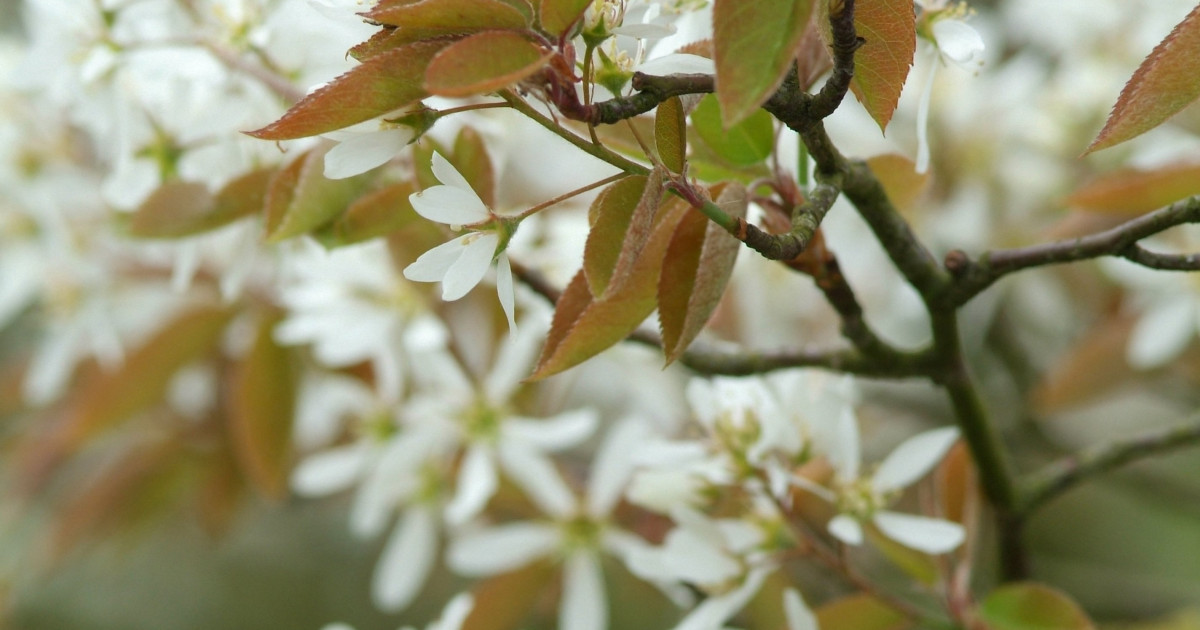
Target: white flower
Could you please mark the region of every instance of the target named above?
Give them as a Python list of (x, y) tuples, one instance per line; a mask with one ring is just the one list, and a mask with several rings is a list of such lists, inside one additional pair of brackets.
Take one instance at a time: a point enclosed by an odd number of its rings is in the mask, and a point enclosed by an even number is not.
[(646, 546), (641, 539), (612, 525), (610, 515), (632, 470), (631, 447), (644, 437), (645, 425), (627, 419), (611, 430), (593, 462), (587, 498), (577, 501), (553, 467), (544, 470), (542, 483), (560, 487), (555, 493), (572, 498), (568, 503), (538, 503), (550, 520), (531, 522), (517, 522), (476, 530), (454, 541), (448, 552), (447, 562), (455, 571), (472, 576), (489, 575), (513, 570), (546, 556), (562, 559), (563, 590), (557, 627), (563, 630), (602, 630), (608, 627), (608, 607), (601, 565), (601, 553), (607, 553), (625, 560)]
[(274, 337), (284, 345), (311, 344), (316, 359), (328, 367), (345, 367), (369, 360), (376, 374), (376, 382), (387, 400), (398, 401), (404, 380), (406, 352), (443, 345), (446, 334), (443, 324), (430, 314), (413, 287), (396, 276), (385, 242), (379, 239), (329, 251), (309, 239), (299, 239), (286, 253), (284, 282), (279, 296), (289, 315), (275, 328)]
[(433, 221), (447, 224), (456, 230), (465, 226), (472, 231), (426, 252), (404, 270), (405, 277), (411, 280), (426, 282), (442, 281), (443, 299), (449, 302), (461, 298), (481, 281), (495, 259), (497, 269), (497, 292), (511, 329), (515, 329), (514, 310), (515, 295), (511, 268), (504, 249), (508, 238), (502, 239), (500, 230), (506, 227), (475, 193), (467, 181), (446, 159), (435, 151), (432, 162), (433, 173), (442, 184), (411, 195), (410, 201), (414, 209), (422, 216)]
[(860, 471), (858, 430), (852, 416), (842, 417), (827, 436), (828, 457), (836, 472), (833, 491), (798, 477), (793, 479), (798, 485), (837, 505), (839, 513), (828, 524), (829, 533), (847, 544), (858, 545), (864, 540), (862, 523), (869, 520), (885, 535), (909, 547), (928, 553), (945, 553), (959, 546), (965, 537), (962, 525), (947, 520), (892, 512), (885, 509), (902, 489), (922, 478), (945, 454), (958, 438), (958, 428), (948, 427), (924, 432), (906, 440), (884, 459), (872, 475), (862, 475)]
[(928, 121), (930, 104), (937, 67), (947, 61), (967, 70), (975, 71), (983, 64), (982, 55), (985, 45), (978, 32), (959, 18), (966, 14), (965, 4), (948, 6), (947, 0), (916, 0), (922, 8), (922, 16), (928, 16), (928, 29), (921, 32), (922, 36), (932, 43), (928, 57), (931, 63), (918, 106), (918, 153), (916, 161), (917, 173), (927, 173), (930, 159), (928, 139)]
[(324, 176), (330, 179), (343, 179), (366, 172), (384, 164), (400, 153), (415, 138), (415, 130), (410, 126), (392, 124), (380, 119), (375, 119), (322, 135), (327, 138), (337, 141), (337, 145), (330, 149), (324, 156)]

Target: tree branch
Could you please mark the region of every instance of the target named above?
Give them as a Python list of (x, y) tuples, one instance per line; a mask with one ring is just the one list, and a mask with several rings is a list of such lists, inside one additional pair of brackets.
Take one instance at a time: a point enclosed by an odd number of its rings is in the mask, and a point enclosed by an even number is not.
[(947, 255), (945, 263), (954, 278), (951, 300), (955, 305), (962, 305), (1004, 276), (1024, 269), (1092, 259), (1104, 256), (1122, 256), (1136, 263), (1157, 269), (1184, 270), (1200, 270), (1200, 256), (1175, 256), (1151, 253), (1137, 245), (1137, 241), (1181, 224), (1200, 222), (1200, 197), (1193, 197), (1160, 209), (1103, 232), (1072, 239), (1019, 248), (986, 252), (973, 262), (963, 251), (956, 250)]
[(1050, 464), (1030, 476), (1024, 484), (1025, 494), (1019, 513), (1027, 517), (1045, 504), (1079, 484), (1128, 464), (1160, 454), (1186, 447), (1200, 445), (1200, 413), (1190, 418), (1186, 424), (1164, 430), (1147, 433), (1129, 440), (1096, 446)]

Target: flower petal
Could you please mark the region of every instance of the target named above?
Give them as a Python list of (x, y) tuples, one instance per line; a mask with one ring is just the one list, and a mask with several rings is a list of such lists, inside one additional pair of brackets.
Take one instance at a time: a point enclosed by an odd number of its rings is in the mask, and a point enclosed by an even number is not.
[(1197, 304), (1195, 295), (1179, 294), (1151, 305), (1137, 322), (1132, 331), (1126, 353), (1127, 360), (1134, 368), (1149, 369), (1161, 366), (1178, 356), (1197, 333)]
[(844, 514), (839, 514), (829, 521), (828, 526), (828, 531), (836, 538), (847, 544), (857, 546), (862, 544), (863, 538), (863, 531), (859, 522), (852, 517)]
[(357, 480), (362, 473), (367, 460), (368, 449), (366, 444), (360, 443), (334, 448), (314, 454), (302, 460), (292, 473), (291, 480), (291, 487), (298, 495), (311, 497), (327, 495), (347, 488)]
[(608, 609), (603, 578), (598, 560), (592, 552), (579, 552), (571, 555), (565, 563), (563, 578), (563, 592), (559, 612), (558, 628), (562, 630), (604, 630), (607, 626)]
[(446, 556), (447, 565), (454, 571), (467, 576), (485, 576), (513, 570), (527, 565), (542, 556), (549, 554), (558, 543), (560, 537), (557, 529), (551, 525), (539, 523), (519, 522), (482, 530), (460, 537), (451, 544)]
[(818, 624), (816, 616), (804, 601), (797, 589), (787, 588), (783, 595), (783, 603), (788, 630), (818, 630)]
[(961, 525), (947, 520), (884, 511), (875, 515), (874, 523), (886, 536), (911, 548), (931, 554), (945, 553), (958, 547), (964, 541), (965, 533)]
[(515, 444), (510, 441), (501, 443), (499, 447), (499, 458), (503, 469), (542, 511), (548, 515), (565, 519), (575, 510), (576, 498), (564, 481), (551, 460), (539, 451), (522, 444)]
[(937, 43), (937, 47), (946, 58), (955, 63), (964, 67), (979, 57), (985, 49), (985, 44), (981, 36), (974, 28), (962, 21), (953, 19), (940, 19), (933, 22), (932, 29), (933, 35)]
[(707, 599), (694, 609), (685, 619), (675, 626), (674, 630), (719, 630), (724, 627), (725, 622), (743, 608), (762, 585), (768, 573), (767, 569), (756, 569), (749, 574), (741, 586), (730, 592)]
[(493, 233), (472, 233), (459, 240), (464, 247), (460, 256), (447, 270), (443, 279), (443, 301), (453, 301), (462, 297), (480, 282), (489, 268), (499, 241), (499, 236)]
[(502, 252), (496, 258), (497, 266), (496, 285), (498, 298), (509, 324), (509, 333), (511, 337), (516, 335), (515, 308), (515, 293), (513, 276), (510, 263), (506, 253)]
[(404, 269), (403, 274), (407, 279), (422, 282), (441, 282), (448, 270), (461, 256), (464, 249), (462, 241), (472, 235), (468, 234), (442, 244), (427, 251)]
[(450, 186), (438, 185), (413, 194), (408, 199), (417, 213), (429, 220), (453, 226), (470, 225), (490, 220), (491, 214), (477, 195), (470, 191)]
[(480, 512), (495, 493), (498, 486), (498, 480), (492, 455), (488, 449), (475, 444), (468, 451), (458, 472), (457, 490), (453, 499), (445, 508), (445, 518), (450, 525), (462, 525)]
[(908, 486), (923, 476), (939, 462), (958, 438), (959, 434), (957, 427), (944, 427), (919, 434), (908, 439), (895, 448), (882, 462), (873, 477), (873, 485), (876, 491), (883, 493)]
[(329, 179), (343, 179), (366, 172), (387, 162), (400, 153), (413, 137), (413, 129), (406, 127), (357, 134), (341, 142), (326, 153), (324, 157), (324, 176)]
[(468, 592), (464, 592), (457, 595), (446, 604), (441, 616), (433, 625), (429, 626), (427, 630), (459, 630), (474, 607), (474, 595)]
[(715, 63), (710, 59), (697, 55), (682, 53), (677, 53), (656, 58), (638, 66), (637, 70), (645, 74), (652, 75), (691, 74), (715, 74)]
[(552, 417), (540, 419), (513, 417), (506, 420), (501, 430), (503, 434), (541, 451), (556, 452), (574, 447), (591, 437), (599, 423), (599, 417), (595, 410), (587, 408), (567, 411)]
[(393, 612), (401, 610), (411, 603), (425, 582), (433, 565), (438, 546), (436, 517), (431, 509), (424, 507), (414, 507), (406, 512), (384, 548), (372, 580), (372, 599), (380, 609)]
[(465, 178), (455, 167), (438, 152), (434, 151), (431, 165), (432, 171), (435, 176), (441, 183), (470, 193), (475, 194), (473, 189)]

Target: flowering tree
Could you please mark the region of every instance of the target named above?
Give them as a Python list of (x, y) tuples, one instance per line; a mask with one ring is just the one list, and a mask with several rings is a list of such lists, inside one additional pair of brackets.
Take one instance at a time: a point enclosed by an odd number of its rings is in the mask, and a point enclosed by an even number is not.
[[(1152, 617), (1195, 604), (1199, 574), (1160, 567), (1151, 606), (1115, 602), (1063, 569), (1048, 541), (1079, 536), (1103, 566), (1107, 514), (1070, 499), (1138, 461), (1144, 488), (1199, 489), (1166, 452), (1200, 442), (1196, 405), (1200, 288), (1195, 279), (1200, 201), (1196, 101), (1200, 86), (1200, 10), (1189, 3), (965, 3), (919, 0), (42, 0), (24, 3), (24, 27), (6, 39), (0, 178), (0, 316), (10, 511), (51, 526), (5, 566), (55, 566), (78, 544), (189, 512), (212, 534), (227, 533), (248, 501), (347, 496), (338, 509), (355, 535), (382, 543), (368, 590), (395, 625), (436, 629), (599, 628), (1094, 628), (1092, 617)], [(1197, 512), (1183, 508), (1186, 535), (1117, 529), (1132, 548), (1166, 542), (1194, 560)], [(333, 609), (311, 627), (349, 628)], [(9, 577), (19, 605), (28, 577)]]

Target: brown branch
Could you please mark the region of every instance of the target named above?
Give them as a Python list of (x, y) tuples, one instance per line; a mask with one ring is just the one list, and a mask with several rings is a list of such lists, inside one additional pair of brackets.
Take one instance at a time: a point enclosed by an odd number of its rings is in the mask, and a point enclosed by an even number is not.
[(1026, 493), (1019, 512), (1026, 517), (1053, 499), (1082, 483), (1131, 463), (1156, 455), (1187, 447), (1200, 445), (1200, 415), (1196, 415), (1180, 426), (1148, 433), (1125, 441), (1097, 446), (1055, 462), (1030, 476), (1025, 485)]
[(1194, 270), (1200, 267), (1200, 257), (1154, 254), (1136, 245), (1140, 240), (1181, 224), (1200, 222), (1200, 197), (1193, 197), (1160, 209), (1103, 232), (1072, 239), (1019, 248), (986, 252), (973, 261), (963, 252), (956, 250), (947, 255), (945, 265), (954, 277), (951, 299), (954, 304), (962, 305), (1004, 276), (1023, 269), (1088, 260), (1104, 256), (1120, 256), (1155, 269)]

